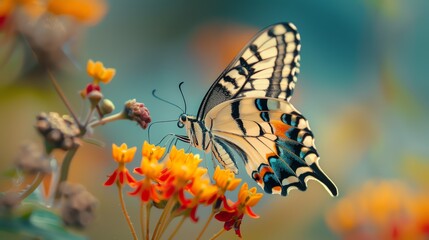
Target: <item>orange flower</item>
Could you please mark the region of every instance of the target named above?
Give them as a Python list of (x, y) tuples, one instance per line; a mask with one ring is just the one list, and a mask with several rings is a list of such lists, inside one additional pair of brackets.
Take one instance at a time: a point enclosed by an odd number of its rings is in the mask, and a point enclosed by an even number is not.
[(234, 174), (231, 170), (227, 169), (222, 169), (221, 170), (219, 166), (217, 166), (214, 173), (213, 178), (215, 182), (219, 189), (219, 194), (223, 195), (226, 191), (232, 191), (236, 189), (236, 188), (242, 180), (240, 179), (236, 179)]
[(151, 161), (159, 161), (164, 154), (165, 152), (165, 148), (151, 144), (149, 144), (146, 140), (143, 144), (142, 156), (143, 158), (147, 158)]
[(98, 61), (95, 62), (91, 60), (88, 60), (87, 67), (87, 72), (89, 76), (93, 77), (94, 81), (93, 84), (98, 85), (100, 81), (106, 84), (110, 82), (113, 78), (115, 76), (116, 70), (113, 68), (105, 68), (102, 62)]
[(135, 154), (137, 148), (136, 147), (128, 148), (126, 144), (124, 143), (119, 147), (113, 143), (112, 148), (112, 154), (114, 159), (118, 164), (118, 166), (116, 170), (112, 173), (108, 179), (104, 184), (105, 186), (109, 186), (118, 181), (121, 185), (125, 182), (129, 184), (135, 182), (134, 178), (132, 177), (125, 166), (125, 164), (131, 162)]
[(174, 146), (173, 146), (166, 163), (166, 167), (163, 171), (160, 179), (162, 187), (163, 198), (166, 199), (170, 198), (173, 194), (182, 194), (185, 189), (185, 187), (189, 187), (193, 180), (202, 177), (208, 170), (197, 166), (202, 161), (199, 157), (199, 155), (195, 155), (191, 153), (186, 153), (183, 149), (179, 150)]
[(190, 217), (192, 221), (197, 222), (199, 217), (196, 217), (196, 212), (199, 204), (209, 205), (213, 203), (217, 198), (217, 188), (215, 185), (211, 184), (209, 179), (205, 178), (195, 178), (191, 184), (187, 188), (188, 192), (192, 194), (193, 198), (187, 200), (183, 191), (179, 191), (179, 200), (181, 204), (181, 211), (186, 209), (190, 210)]
[(141, 167), (134, 169), (134, 172), (140, 175), (144, 176), (144, 178), (136, 183), (132, 184), (132, 187), (136, 188), (135, 191), (130, 193), (130, 195), (140, 195), (142, 201), (147, 203), (150, 199), (158, 203), (160, 200), (158, 182), (162, 172), (164, 165), (158, 162), (165, 152), (165, 148), (153, 145), (145, 141), (143, 145)]
[(77, 20), (81, 22), (91, 24), (95, 24), (99, 22), (104, 16), (106, 12), (107, 8), (106, 3), (101, 0), (49, 0), (47, 4), (47, 11), (54, 14), (59, 15), (68, 15), (73, 17)]

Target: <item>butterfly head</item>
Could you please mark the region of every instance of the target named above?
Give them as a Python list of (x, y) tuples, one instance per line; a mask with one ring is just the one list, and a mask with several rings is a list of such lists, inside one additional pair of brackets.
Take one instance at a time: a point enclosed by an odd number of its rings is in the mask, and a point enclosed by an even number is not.
[(179, 128), (183, 128), (187, 122), (188, 120), (188, 115), (184, 113), (182, 113), (179, 117), (177, 124), (177, 125)]

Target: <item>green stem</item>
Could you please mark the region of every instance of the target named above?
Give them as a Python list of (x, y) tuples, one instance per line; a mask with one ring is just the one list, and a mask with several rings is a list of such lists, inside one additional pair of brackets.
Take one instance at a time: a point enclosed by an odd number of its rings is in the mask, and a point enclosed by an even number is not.
[(117, 120), (126, 119), (124, 116), (125, 115), (121, 112), (116, 114), (115, 114), (102, 119), (89, 124), (90, 127), (94, 128), (98, 126), (103, 125), (107, 123), (112, 122)]
[(209, 239), (212, 240), (213, 240), (217, 238), (226, 231), (225, 230), (222, 226), (222, 229), (211, 238)]
[(117, 183), (118, 189), (118, 193), (120, 201), (121, 208), (124, 216), (125, 216), (127, 223), (129, 227), (134, 240), (138, 240), (137, 235), (134, 228), (128, 213), (126, 209), (125, 203), (123, 197), (122, 189), (122, 185), (118, 182)]
[(197, 240), (201, 239), (202, 236), (206, 230), (210, 223), (213, 218), (213, 217), (215, 213), (212, 211), (202, 230), (199, 234), (197, 238)]
[(37, 188), (43, 180), (46, 174), (44, 173), (37, 173), (37, 174), (34, 180), (28, 189), (26, 189), (24, 193), (22, 193), (19, 197), (20, 201), (25, 199), (27, 197), (32, 193), (33, 193), (36, 188), (37, 190)]
[(59, 190), (61, 183), (67, 181), (68, 177), (69, 170), (70, 168), (71, 162), (79, 147), (79, 145), (77, 145), (68, 151), (64, 158), (61, 166), (60, 175), (56, 189), (56, 192), (55, 199), (59, 199), (61, 195)]

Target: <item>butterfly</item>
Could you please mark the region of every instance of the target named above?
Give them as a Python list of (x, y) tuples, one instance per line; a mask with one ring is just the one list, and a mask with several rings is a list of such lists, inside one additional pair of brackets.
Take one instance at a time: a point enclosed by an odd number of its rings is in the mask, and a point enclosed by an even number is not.
[(181, 140), (187, 142), (193, 146), (206, 152), (211, 152), (220, 164), (225, 168), (238, 173), (237, 162), (239, 157), (243, 160), (247, 173), (268, 193), (286, 195), (293, 189), (306, 190), (308, 179), (314, 179), (320, 182), (332, 196), (336, 196), (338, 192), (337, 187), (322, 170), (319, 165), (319, 155), (315, 147), (313, 134), (307, 120), (289, 101), (294, 91), (300, 64), (300, 36), (295, 26), (291, 23), (279, 23), (270, 26), (259, 32), (244, 48), (214, 82), (203, 99), (196, 116), (188, 115), (184, 113), (179, 116), (178, 127), (185, 127), (187, 136), (177, 136)]

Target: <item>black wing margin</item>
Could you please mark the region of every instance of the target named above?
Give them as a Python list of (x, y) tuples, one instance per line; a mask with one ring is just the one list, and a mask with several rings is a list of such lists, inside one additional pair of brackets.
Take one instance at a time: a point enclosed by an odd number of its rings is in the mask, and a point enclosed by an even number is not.
[(200, 106), (198, 113), (198, 119), (203, 120), (207, 112), (217, 105), (225, 101), (236, 98), (247, 97), (270, 97), (282, 99), (289, 101), (293, 93), (297, 79), (296, 76), (299, 72), (299, 62), (300, 58), (299, 53), (301, 47), (300, 42), (300, 36), (295, 26), (291, 23), (279, 23), (270, 26), (255, 35), (252, 39), (222, 73), (212, 85), (206, 94)]

